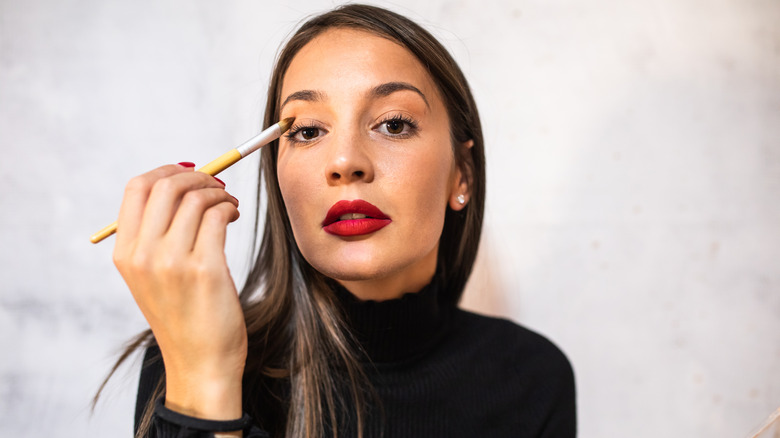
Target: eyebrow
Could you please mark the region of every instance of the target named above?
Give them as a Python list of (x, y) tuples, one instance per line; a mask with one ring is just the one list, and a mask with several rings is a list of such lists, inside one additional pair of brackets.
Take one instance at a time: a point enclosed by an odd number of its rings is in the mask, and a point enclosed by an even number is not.
[(430, 106), (425, 96), (417, 87), (405, 82), (388, 82), (375, 87), (369, 92), (369, 96), (374, 97), (386, 97), (393, 93), (400, 91), (411, 91), (417, 93), (422, 98), (426, 105), (430, 108)]
[(300, 90), (302, 91), (297, 91), (289, 95), (280, 106), (280, 110), (288, 103), (292, 101), (296, 101), (319, 102), (325, 100), (325, 94), (319, 91), (313, 90)]
[[(422, 98), (426, 105), (430, 108), (428, 101), (424, 94), (416, 87), (405, 82), (389, 82), (377, 86), (373, 88), (368, 92), (368, 96), (372, 98), (379, 98), (388, 96), (396, 92), (403, 91), (411, 91), (416, 93)], [(326, 94), (320, 91), (314, 90), (302, 90), (289, 94), (280, 107), (280, 111), (288, 103), (294, 101), (319, 102), (326, 100)]]

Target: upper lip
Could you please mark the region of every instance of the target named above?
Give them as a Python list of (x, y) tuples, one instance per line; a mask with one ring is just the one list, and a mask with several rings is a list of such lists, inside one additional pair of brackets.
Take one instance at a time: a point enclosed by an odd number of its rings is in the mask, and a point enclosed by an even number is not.
[(339, 201), (330, 208), (321, 226), (326, 226), (338, 221), (340, 217), (346, 214), (354, 213), (366, 215), (367, 217), (377, 219), (390, 219), (379, 208), (368, 202), (360, 199), (355, 200), (343, 200)]

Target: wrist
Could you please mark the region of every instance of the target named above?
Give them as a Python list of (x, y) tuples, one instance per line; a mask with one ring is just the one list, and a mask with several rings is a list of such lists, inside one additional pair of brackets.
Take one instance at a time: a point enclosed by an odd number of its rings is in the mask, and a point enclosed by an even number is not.
[(233, 420), (241, 417), (243, 413), (242, 402), (242, 393), (241, 378), (208, 378), (200, 377), (183, 379), (168, 375), (166, 379), (166, 392), (164, 406), (171, 410), (189, 416), (211, 420)]
[[(248, 431), (252, 424), (252, 420), (247, 414), (243, 414), (241, 418), (230, 420), (210, 420), (190, 416), (171, 410), (163, 405), (161, 398), (156, 401), (154, 411), (156, 417), (165, 422), (171, 424), (191, 430), (209, 433), (209, 435), (218, 438), (239, 438), (243, 436), (243, 432)], [(204, 436), (202, 433), (195, 436)]]

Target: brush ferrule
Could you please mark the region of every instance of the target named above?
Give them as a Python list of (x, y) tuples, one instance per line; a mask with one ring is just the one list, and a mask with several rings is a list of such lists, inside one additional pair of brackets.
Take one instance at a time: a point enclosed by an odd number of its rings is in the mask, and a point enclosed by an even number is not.
[(236, 148), (243, 158), (244, 157), (260, 148), (262, 146), (280, 137), (282, 132), (278, 124), (275, 124), (254, 137), (245, 142)]

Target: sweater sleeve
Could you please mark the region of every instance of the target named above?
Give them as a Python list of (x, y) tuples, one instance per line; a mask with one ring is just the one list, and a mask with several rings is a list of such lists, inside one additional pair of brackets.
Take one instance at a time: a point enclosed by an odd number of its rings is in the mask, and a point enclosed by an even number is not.
[(559, 382), (558, 391), (556, 392), (554, 404), (547, 423), (542, 434), (542, 438), (573, 437), (577, 436), (577, 414), (574, 378), (574, 373), (568, 360), (560, 364), (560, 370), (558, 374)]
[(571, 364), (563, 353), (557, 349), (548, 362), (551, 371), (550, 378), (554, 383), (552, 385), (550, 410), (540, 438), (574, 438), (577, 434), (575, 379)]
[[(153, 409), (150, 426), (143, 438), (210, 438), (214, 436), (214, 432), (202, 429), (219, 430), (227, 430), (223, 426), (233, 422), (205, 420), (173, 412), (164, 407), (163, 400), (164, 395), (157, 400), (152, 400), (156, 387), (164, 375), (164, 369), (159, 348), (155, 345), (148, 347), (144, 355), (136, 403), (134, 429), (134, 435), (138, 437), (138, 431), (146, 408)], [(244, 417), (249, 422), (243, 430), (243, 438), (269, 438), (269, 434), (257, 427), (251, 419)]]

